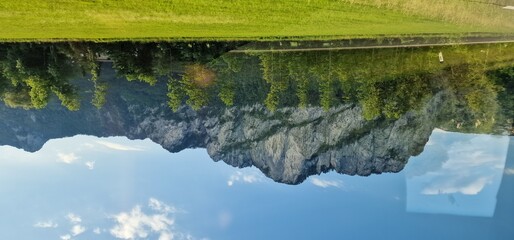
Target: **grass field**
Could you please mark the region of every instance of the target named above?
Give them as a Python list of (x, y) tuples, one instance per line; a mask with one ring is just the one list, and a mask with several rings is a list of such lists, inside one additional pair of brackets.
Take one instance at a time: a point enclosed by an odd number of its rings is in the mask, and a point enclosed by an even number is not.
[(67, 40), (165, 39), (170, 40), (189, 38), (196, 39), (252, 39), (303, 38), (307, 39), (386, 35), (454, 34), (476, 32), (514, 33), (514, 11), (500, 8), (513, 0), (434, 0), (428, 1), (418, 0), (238, 0), (3, 0), (0, 3), (0, 41)]

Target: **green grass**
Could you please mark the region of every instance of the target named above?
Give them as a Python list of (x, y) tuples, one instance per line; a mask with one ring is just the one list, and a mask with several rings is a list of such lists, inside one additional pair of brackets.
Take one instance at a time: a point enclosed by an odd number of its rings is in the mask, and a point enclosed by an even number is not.
[(455, 34), (475, 32), (514, 33), (514, 11), (501, 9), (500, 5), (509, 0), (480, 0), (474, 1), (458, 0), (279, 0), (115, 0), (1, 0), (0, 5), (0, 41), (91, 40), (148, 39), (255, 39), (278, 38), (328, 38), (387, 35)]

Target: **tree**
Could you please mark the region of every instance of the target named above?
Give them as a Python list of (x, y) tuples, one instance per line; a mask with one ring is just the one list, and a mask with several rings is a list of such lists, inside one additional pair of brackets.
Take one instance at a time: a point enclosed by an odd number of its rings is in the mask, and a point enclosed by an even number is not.
[(129, 81), (135, 81), (135, 80), (148, 83), (148, 84), (153, 85), (157, 82), (157, 77), (154, 71), (154, 54), (157, 50), (156, 45), (154, 44), (119, 43), (118, 44), (112, 45), (108, 47), (108, 53), (113, 62), (113, 66), (119, 75), (124, 77)]
[(168, 105), (174, 112), (178, 111), (178, 110), (183, 103), (184, 97), (185, 99), (185, 94), (184, 87), (181, 81), (178, 80), (171, 77), (168, 80), (168, 91), (167, 95), (168, 99)]
[[(60, 52), (58, 47), (54, 45), (14, 44), (6, 46), (4, 56), (0, 61), (0, 67), (4, 79), (11, 83), (10, 89), (22, 93), (28, 92), (31, 100), (31, 106), (23, 103), (23, 108), (35, 108), (39, 109), (46, 106), (50, 98), (50, 93), (54, 92), (61, 101), (62, 105), (71, 110), (78, 110), (80, 103), (79, 98), (75, 88), (69, 83), (69, 79), (77, 75), (77, 69), (72, 60), (64, 54)], [(11, 106), (18, 106), (17, 102), (11, 96)]]
[(104, 82), (95, 82), (94, 87), (94, 94), (91, 102), (95, 107), (99, 109), (100, 108), (106, 103), (106, 97), (108, 86), (108, 84)]

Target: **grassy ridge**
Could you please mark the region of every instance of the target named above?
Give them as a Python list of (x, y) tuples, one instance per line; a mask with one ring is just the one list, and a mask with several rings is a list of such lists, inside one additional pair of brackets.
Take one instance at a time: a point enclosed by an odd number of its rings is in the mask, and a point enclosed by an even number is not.
[(280, 37), (297, 36), (301, 37), (318, 36), (363, 36), (437, 33), (495, 32), (514, 32), (514, 11), (505, 10), (491, 2), (498, 3), (506, 0), (480, 0), (488, 3), (459, 0), (434, 0), (429, 2), (421, 0), (306, 0), (243, 0), (237, 1), (219, 0), (87, 0), (3, 0), (0, 3), (0, 40), (43, 39), (106, 39), (121, 38), (125, 39), (140, 38), (208, 38), (212, 39), (221, 38), (228, 39)]

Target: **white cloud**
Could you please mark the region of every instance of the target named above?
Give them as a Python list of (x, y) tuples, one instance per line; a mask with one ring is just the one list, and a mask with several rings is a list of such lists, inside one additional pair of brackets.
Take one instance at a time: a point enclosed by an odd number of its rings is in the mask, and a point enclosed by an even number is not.
[(88, 148), (94, 148), (94, 145), (90, 143), (85, 143), (82, 145)]
[(258, 176), (254, 175), (243, 175), (243, 182), (252, 183), (257, 182), (259, 181)]
[(174, 213), (178, 210), (174, 207), (170, 207), (172, 206), (167, 205), (160, 201), (154, 198), (150, 198), (149, 201), (148, 206), (153, 210), (164, 213)]
[(504, 174), (505, 173), (507, 175), (514, 175), (514, 168), (505, 168)]
[(162, 232), (164, 233), (160, 233), (162, 234), (160, 235), (158, 240), (172, 240), (173, 238), (173, 234), (170, 232)]
[(68, 219), (72, 224), (76, 224), (81, 222), (82, 220), (80, 216), (76, 215), (73, 213), (68, 213), (70, 214), (66, 215), (66, 219)]
[[(502, 178), (506, 173), (505, 164), (509, 142), (509, 138), (504, 136), (494, 136), (478, 134), (468, 134), (434, 131), (430, 137), (435, 146), (427, 149), (419, 156), (410, 158), (405, 170), (420, 173), (406, 176), (406, 209), (410, 212), (417, 212), (436, 213), (490, 217), (494, 215), (496, 203), (496, 195), (499, 189)], [(441, 156), (447, 159), (426, 171), (427, 162)], [(410, 164), (418, 162), (421, 164)]]
[(63, 240), (70, 240), (71, 239), (71, 235), (67, 234), (65, 235), (60, 236), (60, 239)]
[(95, 142), (106, 147), (114, 150), (127, 151), (143, 151), (143, 149), (130, 146), (122, 145), (123, 144), (114, 143), (106, 141), (97, 141)]
[(312, 177), (311, 179), (311, 183), (316, 186), (323, 188), (332, 187), (336, 187), (338, 188), (342, 186), (342, 184), (340, 181), (332, 180), (334, 181), (320, 179), (316, 177)]
[(437, 133), (444, 134), (449, 133), (451, 132), (449, 132), (439, 128), (434, 128), (432, 132), (433, 134), (434, 132)]
[[(109, 229), (111, 235), (118, 239), (128, 239), (133, 240), (140, 239), (177, 240), (191, 240), (196, 239), (190, 234), (181, 232), (175, 230), (175, 222), (172, 214), (177, 212), (176, 208), (154, 198), (150, 198), (146, 209), (152, 211), (147, 214), (141, 206), (137, 205), (129, 211), (119, 213), (110, 217), (116, 222), (113, 227)], [(95, 229), (95, 231), (100, 232), (100, 229)]]
[(504, 167), (505, 161), (506, 151), (508, 144), (508, 138), (479, 135), (464, 135), (468, 139), (454, 142), (446, 148), (449, 158), (438, 171), (428, 173), (419, 179), (425, 179), (426, 184), (421, 191), (421, 194), (430, 195), (460, 193), (466, 195), (477, 195), (487, 186), (498, 180), (497, 178), (501, 173)]
[(118, 214), (113, 217), (117, 224), (109, 231), (113, 236), (120, 239), (126, 239), (147, 238), (150, 233), (158, 234), (160, 238), (166, 239), (166, 237), (171, 236), (170, 227), (174, 224), (174, 220), (168, 217), (166, 213), (162, 213), (150, 215), (143, 213), (140, 206), (136, 206), (129, 212), (123, 212)]
[(74, 162), (74, 161), (78, 159), (78, 157), (73, 153), (66, 154), (62, 153), (58, 153), (57, 155), (58, 157), (58, 161), (61, 162), (68, 164), (70, 164)]
[(436, 183), (438, 184), (431, 185), (422, 190), (422, 194), (428, 195), (449, 194), (456, 193), (460, 193), (466, 195), (475, 195), (482, 191), (485, 186), (491, 182), (491, 178), (482, 177), (473, 181), (463, 181), (463, 183), (457, 183), (452, 181), (442, 182)]
[(46, 221), (43, 221), (35, 223), (33, 226), (37, 228), (57, 228), (58, 226), (58, 224), (50, 220)]
[(85, 227), (84, 227), (80, 225), (74, 225), (71, 229), (70, 231), (74, 237), (75, 236), (82, 234), (86, 230)]
[(98, 235), (98, 234), (102, 234), (101, 233), (100, 227), (99, 229), (98, 227), (94, 229), (93, 232), (94, 233)]
[(258, 173), (244, 173), (240, 171), (236, 171), (235, 173), (230, 176), (228, 182), (227, 180), (227, 185), (232, 187), (235, 182), (251, 183), (262, 182), (263, 180), (263, 178), (257, 174), (260, 174)]
[(87, 161), (89, 162), (85, 162), (85, 164), (89, 170), (93, 170), (95, 166), (95, 161)]

